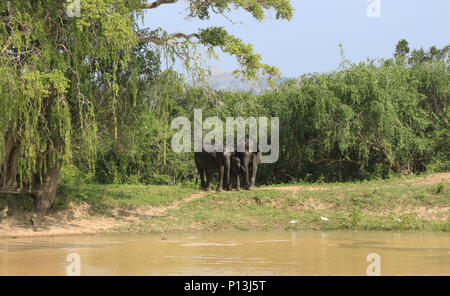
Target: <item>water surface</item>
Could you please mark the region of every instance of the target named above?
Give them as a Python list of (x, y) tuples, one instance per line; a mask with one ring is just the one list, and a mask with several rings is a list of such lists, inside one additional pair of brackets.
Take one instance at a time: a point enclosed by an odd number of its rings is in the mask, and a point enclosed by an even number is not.
[(162, 240), (160, 236), (144, 235), (91, 236), (0, 240), (0, 275), (66, 275), (69, 264), (66, 257), (72, 253), (79, 254), (81, 275), (366, 275), (367, 268), (371, 262), (366, 262), (367, 254), (376, 253), (381, 257), (380, 267), (382, 275), (450, 275), (450, 235), (445, 233), (340, 232), (239, 232), (168, 235), (168, 240)]

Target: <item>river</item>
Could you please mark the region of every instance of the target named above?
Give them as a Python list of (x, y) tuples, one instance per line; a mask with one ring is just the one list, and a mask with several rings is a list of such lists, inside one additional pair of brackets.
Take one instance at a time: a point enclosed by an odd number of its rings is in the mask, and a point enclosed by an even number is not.
[(0, 240), (0, 275), (64, 275), (71, 274), (92, 275), (274, 275), (364, 275), (368, 272), (377, 272), (382, 275), (450, 275), (450, 233), (386, 232), (337, 232), (299, 231), (297, 232), (229, 232), (217, 233), (169, 234), (166, 239), (153, 235), (141, 234), (55, 237), (51, 238), (7, 239)]

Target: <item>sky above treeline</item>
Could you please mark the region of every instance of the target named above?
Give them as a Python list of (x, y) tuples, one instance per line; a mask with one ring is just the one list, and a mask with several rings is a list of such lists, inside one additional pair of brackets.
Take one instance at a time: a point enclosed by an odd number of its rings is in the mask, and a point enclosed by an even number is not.
[[(347, 58), (352, 62), (364, 61), (368, 58), (391, 58), (397, 42), (401, 39), (407, 39), (411, 48), (429, 47), (435, 45), (440, 48), (450, 43), (450, 0), (308, 0), (295, 0), (291, 1), (296, 10), (292, 21), (276, 20), (273, 12), (269, 12), (268, 17), (260, 22), (252, 18), (250, 14), (244, 11), (235, 11), (228, 14), (234, 23), (222, 16), (216, 15), (205, 21), (186, 19), (186, 2), (181, 0), (177, 4), (162, 5), (157, 9), (146, 11), (142, 26), (153, 29), (161, 27), (169, 33), (176, 32), (192, 33), (209, 26), (223, 26), (232, 34), (254, 45), (255, 51), (261, 54), (263, 62), (278, 67), (284, 77), (297, 77), (305, 73), (331, 71), (337, 69), (341, 60), (338, 44), (342, 44)], [(226, 54), (220, 54), (220, 61), (207, 61), (217, 70), (230, 72), (237, 68), (237, 62)]]

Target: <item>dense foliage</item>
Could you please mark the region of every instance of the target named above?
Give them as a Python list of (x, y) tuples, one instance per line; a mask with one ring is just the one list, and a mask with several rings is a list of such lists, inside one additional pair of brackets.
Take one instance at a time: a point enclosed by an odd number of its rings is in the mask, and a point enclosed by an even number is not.
[[(421, 49), (399, 54), (399, 46), (407, 41), (401, 41), (393, 59), (354, 64), (344, 61), (340, 69), (330, 73), (310, 74), (283, 83), (275, 90), (259, 95), (247, 92), (214, 91), (207, 88), (195, 88), (185, 84), (180, 75), (170, 71), (160, 75), (151, 88), (143, 90), (139, 95), (151, 98), (139, 108), (134, 122), (119, 129), (119, 134), (127, 135), (117, 142), (104, 145), (97, 162), (97, 169), (93, 180), (103, 183), (136, 183), (169, 184), (195, 179), (196, 174), (192, 155), (188, 153), (174, 153), (170, 147), (170, 138), (174, 131), (170, 129), (170, 121), (177, 116), (183, 115), (193, 119), (194, 108), (203, 108), (203, 117), (217, 116), (225, 121), (225, 117), (275, 116), (280, 118), (280, 157), (277, 163), (261, 165), (258, 175), (258, 183), (287, 182), (300, 179), (310, 181), (320, 180), (329, 181), (357, 180), (389, 177), (393, 174), (418, 173), (430, 170), (450, 170), (449, 109), (449, 93), (450, 77), (447, 46), (434, 55), (429, 54), (437, 51), (434, 47), (428, 52)], [(431, 58), (417, 60), (416, 52), (422, 52)]]
[(95, 120), (96, 106), (100, 104), (114, 111), (117, 101), (116, 69), (121, 65), (125, 65), (129, 59), (131, 49), (137, 42), (133, 28), (137, 7), (141, 6), (141, 1), (127, 1), (101, 0), (83, 1), (84, 13), (75, 18), (66, 14), (67, 3), (63, 1), (29, 1), (0, 1), (0, 113), (0, 159), (1, 163), (0, 188), (2, 192), (15, 192), (22, 188), (35, 199), (35, 213), (31, 221), (35, 223), (44, 215), (53, 202), (62, 164), (70, 159), (73, 145), (83, 152), (91, 168), (94, 160), (97, 134), (97, 125)]

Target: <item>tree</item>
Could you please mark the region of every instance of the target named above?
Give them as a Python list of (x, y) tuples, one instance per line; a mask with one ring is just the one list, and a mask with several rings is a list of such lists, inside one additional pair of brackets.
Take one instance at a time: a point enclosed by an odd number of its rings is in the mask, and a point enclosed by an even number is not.
[(450, 50), (450, 45), (448, 45), (443, 48), (439, 49), (435, 46), (430, 47), (428, 51), (426, 51), (422, 48), (418, 49), (413, 49), (408, 59), (408, 64), (413, 65), (427, 63), (435, 61), (442, 61), (448, 63), (449, 59), (448, 61)]
[[(268, 75), (269, 77), (278, 76), (279, 72), (277, 68), (272, 66), (261, 63), (261, 56), (254, 52), (251, 44), (246, 44), (240, 39), (227, 33), (223, 27), (209, 27), (188, 34), (180, 32), (168, 33), (161, 28), (150, 31), (149, 34), (137, 37), (139, 42), (151, 42), (165, 48), (171, 55), (181, 59), (189, 69), (192, 58), (192, 53), (197, 45), (201, 45), (206, 48), (208, 52), (211, 56), (215, 56), (215, 48), (219, 48), (222, 51), (236, 57), (241, 69), (235, 71), (236, 74), (240, 74), (247, 79), (256, 79), (263, 75)], [(292, 18), (294, 10), (289, 0), (228, 0), (222, 1), (200, 0), (188, 0), (188, 17), (202, 20), (206, 20), (210, 18), (211, 13), (220, 14), (228, 18), (227, 14), (231, 12), (232, 8), (241, 8), (249, 12), (258, 20), (264, 20), (266, 10), (273, 9), (276, 11), (276, 19), (284, 19), (289, 20)], [(172, 4), (178, 2), (177, 0), (159, 0), (143, 6), (147, 9), (154, 9), (164, 4)]]
[(396, 48), (394, 53), (394, 57), (398, 64), (406, 64), (407, 62), (407, 56), (410, 52), (410, 49), (408, 43), (404, 38), (397, 43)]
[(395, 56), (405, 57), (406, 56), (410, 53), (410, 49), (408, 45), (408, 43), (404, 38), (397, 43), (396, 48), (394, 55)]
[[(1, 162), (0, 185), (2, 192), (12, 193), (22, 188), (35, 199), (35, 210), (31, 220), (35, 225), (47, 212), (54, 200), (62, 163), (70, 158), (75, 145), (81, 150), (93, 169), (97, 143), (98, 125), (97, 118), (109, 118), (117, 132), (121, 88), (131, 91), (140, 78), (132, 75), (130, 80), (120, 79), (119, 74), (124, 72), (132, 59), (134, 50), (139, 43), (148, 43), (156, 53), (164, 51), (169, 58), (182, 60), (190, 72), (203, 73), (194, 60), (196, 47), (203, 47), (213, 56), (216, 48), (236, 57), (241, 67), (236, 72), (249, 79), (255, 79), (263, 75), (276, 76), (279, 69), (262, 63), (260, 55), (254, 52), (251, 44), (247, 44), (220, 27), (208, 27), (192, 33), (175, 32), (167, 33), (161, 28), (151, 28), (143, 31), (138, 29), (137, 20), (145, 10), (175, 3), (178, 0), (159, 0), (152, 2), (141, 0), (84, 0), (80, 1), (36, 0), (10, 1), (1, 0), (0, 5), (0, 121), (0, 156)], [(213, 14), (227, 15), (234, 9), (244, 9), (260, 21), (264, 18), (267, 10), (275, 9), (277, 19), (292, 19), (293, 9), (288, 0), (187, 0), (188, 17), (206, 20)], [(67, 15), (67, 10), (80, 3), (80, 16)]]
[(431, 46), (428, 51), (424, 50), (423, 48), (410, 50), (409, 45), (407, 40), (403, 39), (397, 43), (396, 48), (394, 53), (394, 57), (401, 63), (407, 62), (410, 65), (425, 63), (433, 61), (442, 61), (446, 63), (449, 61), (450, 45), (446, 46), (439, 50), (436, 46)]

